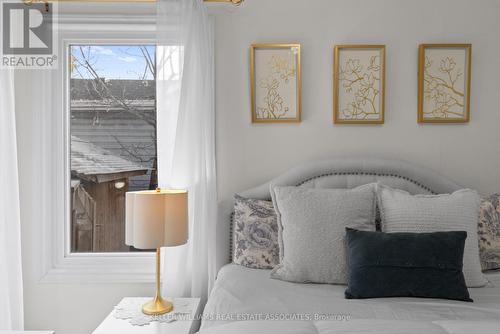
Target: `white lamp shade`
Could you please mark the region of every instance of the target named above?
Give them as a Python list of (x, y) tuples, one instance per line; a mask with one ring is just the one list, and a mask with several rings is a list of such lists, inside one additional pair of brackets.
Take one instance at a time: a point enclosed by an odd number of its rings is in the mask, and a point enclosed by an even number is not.
[(150, 249), (164, 247), (178, 246), (186, 243), (188, 239), (188, 193), (184, 190), (155, 190), (149, 191), (126, 192), (126, 244), (139, 249)]

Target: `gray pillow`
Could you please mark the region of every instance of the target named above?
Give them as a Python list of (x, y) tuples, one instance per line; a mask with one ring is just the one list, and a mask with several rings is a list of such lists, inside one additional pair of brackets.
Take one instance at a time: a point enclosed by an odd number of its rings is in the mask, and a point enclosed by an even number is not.
[(345, 247), (345, 228), (349, 227), (366, 231), (375, 231), (376, 198), (374, 188), (371, 184), (353, 189), (310, 189), (299, 187), (272, 187), (271, 192), (278, 219), (278, 235), (280, 246), (280, 264), (273, 269), (271, 277), (288, 281), (299, 282), (342, 284), (347, 284), (347, 269)]
[(431, 195), (412, 195), (405, 191), (395, 189), (379, 184), (377, 187), (378, 203), (381, 213), (382, 222), (381, 226), (383, 232), (433, 232), (456, 231), (467, 231), (467, 237), (465, 244), (463, 263), (463, 270), (466, 281), (468, 287), (477, 287), (484, 286), (487, 282), (481, 271), (478, 244), (478, 225), (480, 198), (476, 191), (466, 189), (457, 191), (451, 194)]
[(278, 236), (278, 230), (275, 210), (271, 201), (244, 198), (240, 196), (235, 196), (233, 232), (233, 262), (237, 264), (256, 269), (270, 269), (275, 267), (279, 263)]

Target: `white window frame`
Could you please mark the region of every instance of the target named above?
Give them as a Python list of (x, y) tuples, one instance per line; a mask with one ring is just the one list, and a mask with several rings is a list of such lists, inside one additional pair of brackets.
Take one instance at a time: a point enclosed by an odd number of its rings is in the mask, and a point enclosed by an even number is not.
[(33, 206), (41, 214), (34, 240), (39, 250), (39, 261), (36, 265), (40, 282), (51, 283), (137, 283), (154, 282), (155, 253), (146, 252), (102, 253), (71, 253), (70, 248), (70, 147), (69, 68), (68, 57), (70, 44), (155, 44), (155, 18), (151, 16), (102, 16), (89, 18), (59, 15), (59, 46), (58, 59), (60, 60), (58, 69), (36, 74), (42, 87), (34, 87), (32, 98), (39, 99), (41, 112), (35, 113), (35, 121), (39, 127), (35, 135), (39, 140), (39, 147), (32, 150), (40, 162), (37, 176), (38, 202)]

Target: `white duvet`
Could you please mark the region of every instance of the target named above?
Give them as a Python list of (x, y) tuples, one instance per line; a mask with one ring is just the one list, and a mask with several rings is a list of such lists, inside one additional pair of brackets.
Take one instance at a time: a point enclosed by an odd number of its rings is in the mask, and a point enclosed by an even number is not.
[(345, 285), (299, 284), (270, 279), (268, 270), (256, 270), (230, 264), (221, 269), (205, 309), (201, 329), (202, 334), (219, 333), (256, 333), (260, 334), (273, 333), (312, 333), (330, 334), (345, 333), (464, 333), (500, 333), (500, 288), (491, 285), (486, 287), (469, 289), (473, 303), (433, 299), (403, 298), (392, 298), (357, 300), (348, 300), (344, 298)]

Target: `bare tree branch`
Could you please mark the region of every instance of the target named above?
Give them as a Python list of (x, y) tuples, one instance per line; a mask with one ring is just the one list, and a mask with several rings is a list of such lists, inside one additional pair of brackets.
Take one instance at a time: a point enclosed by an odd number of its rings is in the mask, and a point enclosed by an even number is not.
[[(151, 126), (154, 130), (151, 143), (142, 145), (138, 144), (125, 145), (116, 135), (111, 137), (119, 144), (122, 151), (134, 161), (152, 166), (149, 187), (153, 190), (157, 184), (157, 172), (156, 168), (157, 162), (156, 117), (151, 117), (147, 114), (137, 109), (130, 101), (126, 99), (127, 93), (125, 86), (117, 96), (112, 90), (108, 83), (104, 78), (100, 77), (96, 68), (95, 69), (96, 59), (92, 55), (90, 46), (85, 49), (80, 45), (79, 50), (81, 57), (74, 57), (73, 61), (77, 64), (74, 69), (80, 77), (85, 78), (84, 74), (81, 71), (82, 68), (86, 70), (91, 78), (86, 81), (91, 85), (85, 85), (85, 88), (90, 96), (96, 95), (107, 107), (107, 112), (112, 108), (118, 108)], [(156, 66), (153, 58), (146, 47), (140, 45), (141, 52), (146, 64), (142, 80), (144, 80), (148, 70), (154, 79), (155, 77)], [(143, 156), (146, 151), (154, 151), (153, 157), (147, 159)], [(98, 124), (99, 110), (94, 110), (96, 115), (93, 122)]]
[[(151, 126), (156, 127), (156, 120), (148, 117), (129, 104), (127, 101), (122, 98), (118, 98), (113, 95), (108, 85), (103, 78), (100, 77), (94, 68), (90, 63), (89, 60), (83, 51), (82, 47), (80, 47), (80, 51), (82, 56), (83, 62), (82, 62), (77, 59), (77, 62), (89, 72), (89, 73), (99, 85), (99, 86), (93, 82), (95, 94), (96, 92), (100, 98), (105, 101), (109, 99), (116, 104), (120, 106), (127, 112), (133, 115), (142, 120)], [(102, 93), (100, 87), (106, 93), (104, 94)]]

